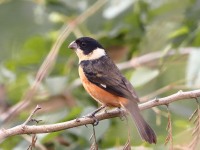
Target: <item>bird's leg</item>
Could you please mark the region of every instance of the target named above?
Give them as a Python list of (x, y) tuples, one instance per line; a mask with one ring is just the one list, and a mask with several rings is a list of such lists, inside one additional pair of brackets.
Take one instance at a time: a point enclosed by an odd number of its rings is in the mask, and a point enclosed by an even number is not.
[[(98, 125), (99, 121), (95, 116), (96, 112), (97, 114), (98, 112), (106, 107), (106, 105), (103, 105), (101, 106), (90, 114), (82, 117), (87, 117), (95, 119), (94, 120), (94, 126)], [(76, 118), (76, 122), (80, 122), (79, 118)]]
[(96, 112), (97, 113), (106, 107), (106, 105), (103, 105), (101, 106), (90, 114), (89, 113), (88, 117), (93, 118), (95, 122), (94, 121), (94, 126), (98, 125), (99, 121), (95, 116)]
[(103, 105), (101, 106), (90, 114), (91, 116), (95, 116), (96, 112), (97, 113), (106, 107), (106, 105)]

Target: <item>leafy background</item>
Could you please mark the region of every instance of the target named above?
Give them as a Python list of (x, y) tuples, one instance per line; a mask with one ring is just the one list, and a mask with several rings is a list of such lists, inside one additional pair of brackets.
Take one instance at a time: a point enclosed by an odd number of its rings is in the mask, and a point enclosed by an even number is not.
[[(200, 82), (200, 52), (199, 48), (200, 42), (199, 26), (200, 20), (200, 0), (153, 0), (107, 0), (101, 8), (97, 10), (74, 30), (66, 39), (62, 45), (59, 52), (58, 57), (48, 76), (42, 82), (30, 104), (13, 118), (5, 123), (0, 114), (0, 125), (5, 128), (12, 127), (23, 122), (38, 103), (43, 109), (34, 117), (43, 121), (38, 124), (48, 124), (70, 120), (88, 113), (98, 107), (97, 103), (93, 101), (79, 84), (77, 68), (78, 66), (78, 60), (74, 52), (67, 48), (68, 44), (79, 36), (90, 36), (99, 40), (116, 63), (124, 62), (139, 56), (157, 51), (166, 54), (169, 50), (173, 49), (177, 51), (181, 48), (188, 49), (190, 46), (191, 50), (188, 56), (176, 54), (166, 59), (161, 57), (158, 61), (135, 68), (126, 69), (122, 72), (132, 83), (140, 97), (145, 97), (164, 87), (170, 87), (163, 92), (155, 96), (158, 97), (163, 97), (181, 90), (189, 90), (199, 88)], [(96, 1), (82, 0), (10, 0), (0, 0), (0, 100), (0, 113), (3, 114), (12, 106), (16, 105), (22, 98), (24, 94), (33, 83), (36, 74), (40, 66), (65, 25), (69, 25), (75, 18), (85, 12), (90, 7), (96, 3)], [(89, 149), (92, 143), (89, 139), (92, 133), (92, 127), (81, 127), (49, 134), (43, 134), (37, 135), (37, 149), (68, 149), (72, 150), (81, 149)], [(169, 109), (171, 113), (173, 133), (173, 141), (175, 146), (185, 145), (189, 144), (192, 139), (191, 132), (194, 127), (192, 123), (188, 121), (189, 117), (196, 108), (197, 103), (193, 100), (177, 101), (169, 105)], [(156, 111), (151, 109), (142, 112), (144, 117), (155, 130), (158, 137), (158, 144), (154, 145), (150, 145), (142, 142), (132, 122), (130, 122), (131, 130), (131, 144), (134, 148), (143, 149), (168, 149), (169, 145), (164, 145), (167, 134), (166, 128), (167, 124), (167, 110), (165, 106), (158, 106)], [(95, 128), (98, 142), (100, 149), (118, 149), (126, 143), (127, 137), (127, 123), (117, 118), (103, 121)], [(11, 137), (0, 144), (0, 149), (10, 150), (27, 149), (30, 144), (30, 136), (24, 135)], [(148, 99), (156, 98), (149, 96)]]

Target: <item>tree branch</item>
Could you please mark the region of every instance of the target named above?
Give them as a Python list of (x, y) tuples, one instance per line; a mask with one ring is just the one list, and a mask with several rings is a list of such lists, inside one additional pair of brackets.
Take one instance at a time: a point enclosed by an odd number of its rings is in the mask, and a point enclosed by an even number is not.
[[(22, 124), (9, 129), (4, 129), (4, 128), (0, 130), (0, 142), (11, 136), (23, 134), (30, 134), (47, 133), (54, 132), (67, 129), (76, 127), (89, 124), (93, 124), (95, 120), (91, 119), (93, 118), (84, 117), (82, 118), (76, 119), (60, 123), (52, 124), (48, 125), (44, 125), (32, 126)], [(156, 106), (163, 105), (167, 105), (175, 101), (186, 99), (196, 98), (200, 97), (200, 90), (195, 90), (191, 91), (185, 92), (180, 91), (176, 93), (166, 97), (161, 98), (157, 98), (144, 103), (140, 104), (139, 105), (140, 110), (148, 109)], [(102, 112), (96, 115), (96, 117), (98, 120), (102, 120), (116, 117), (120, 115), (120, 113), (125, 113), (125, 110), (121, 109), (119, 112), (119, 109), (114, 109), (106, 112)]]
[(118, 64), (118, 68), (121, 70), (123, 70), (131, 68), (137, 68), (137, 67), (145, 65), (150, 63), (151, 61), (151, 63), (157, 60), (178, 54), (181, 55), (186, 55), (190, 53), (193, 49), (192, 47), (187, 47), (189, 48), (181, 48), (176, 50), (174, 49), (170, 50), (166, 53), (162, 52), (164, 51), (159, 51), (146, 54), (139, 57), (133, 58), (130, 60), (129, 61)]

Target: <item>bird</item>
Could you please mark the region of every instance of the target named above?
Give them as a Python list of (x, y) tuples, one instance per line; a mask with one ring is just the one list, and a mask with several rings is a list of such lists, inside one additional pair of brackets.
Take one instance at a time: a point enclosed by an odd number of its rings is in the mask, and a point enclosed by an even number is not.
[(94, 112), (94, 114), (103, 108), (108, 107), (113, 107), (124, 108), (130, 115), (133, 120), (140, 135), (142, 139), (151, 144), (153, 143), (156, 144), (157, 140), (156, 134), (152, 128), (148, 124), (144, 119), (140, 113), (140, 110), (138, 106), (139, 98), (136, 93), (132, 85), (122, 74), (118, 68), (112, 60), (108, 55), (106, 51), (100, 43), (96, 40), (90, 37), (81, 37), (73, 41), (69, 44), (68, 48), (74, 50), (78, 57), (79, 61), (79, 65), (78, 70), (81, 81), (85, 89), (94, 100), (101, 104), (101, 107)]

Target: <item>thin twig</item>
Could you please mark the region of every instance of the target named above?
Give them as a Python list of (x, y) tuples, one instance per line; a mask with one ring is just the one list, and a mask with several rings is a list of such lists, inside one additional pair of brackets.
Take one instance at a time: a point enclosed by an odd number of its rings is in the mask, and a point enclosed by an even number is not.
[(169, 142), (170, 146), (169, 144), (169, 150), (173, 150), (173, 141), (172, 126), (171, 116), (170, 112), (169, 107), (167, 104), (168, 116), (168, 122), (166, 130), (167, 130), (168, 134), (165, 141), (165, 145), (167, 145)]
[(96, 125), (92, 124), (93, 132), (91, 138), (90, 136), (90, 141), (93, 139), (94, 140), (91, 146), (90, 150), (98, 150), (97, 140), (96, 137), (95, 126)]
[[(35, 147), (40, 150), (47, 150), (47, 148), (45, 148), (45, 146), (41, 143), (39, 142), (41, 141), (37, 141), (37, 143), (35, 143)], [(32, 143), (32, 142), (33, 138), (32, 140), (33, 137), (29, 135), (21, 135), (27, 142)]]
[[(31, 121), (33, 116), (37, 111), (41, 109), (41, 108), (38, 104), (33, 111), (31, 113), (27, 119), (23, 124), (23, 126), (27, 125), (29, 121), (30, 122)], [(37, 121), (36, 120), (36, 122), (37, 122)]]
[(168, 113), (164, 112), (166, 111), (161, 111), (159, 108), (155, 107), (154, 107), (151, 109), (155, 112), (156, 116), (156, 125), (159, 126), (161, 125), (161, 116), (168, 118)]
[(30, 150), (28, 149), (33, 150), (31, 149), (35, 148), (36, 143), (37, 139), (36, 134), (33, 134), (32, 136), (32, 140), (30, 145), (29, 146), (27, 150)]
[(191, 52), (193, 48), (181, 48), (177, 50), (169, 50), (168, 53), (163, 53), (163, 51), (151, 52), (153, 53), (146, 54), (142, 56), (135, 58), (132, 59), (126, 62), (125, 62), (118, 64), (119, 69), (122, 70), (128, 69), (130, 68), (134, 68), (148, 64), (150, 63), (148, 62), (153, 62), (162, 58), (166, 58), (168, 57), (176, 54), (185, 55)]
[(193, 121), (195, 122), (193, 122), (195, 126), (192, 132), (193, 139), (192, 140), (187, 147), (192, 150), (195, 150), (197, 147), (199, 143), (200, 139), (200, 106), (198, 101), (197, 98), (195, 98), (197, 103), (197, 108), (194, 112), (189, 119), (189, 121), (195, 120)]

